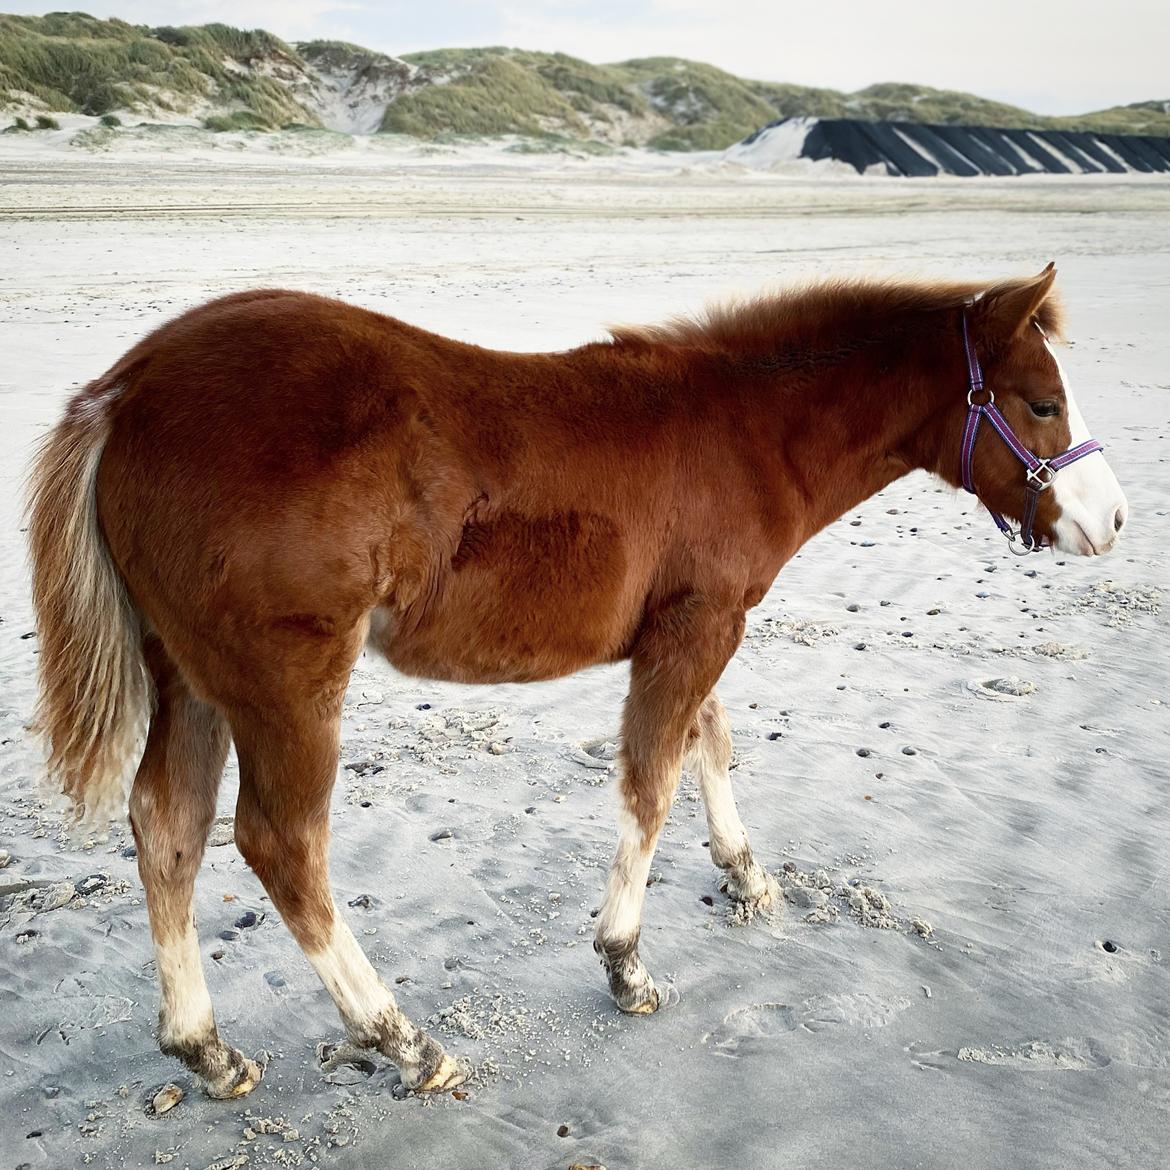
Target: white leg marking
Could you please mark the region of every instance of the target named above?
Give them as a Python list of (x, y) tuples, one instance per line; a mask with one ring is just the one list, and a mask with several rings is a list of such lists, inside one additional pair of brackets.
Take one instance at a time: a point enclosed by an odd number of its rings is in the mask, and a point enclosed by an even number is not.
[(392, 992), (382, 981), (345, 923), (335, 916), (330, 944), (322, 950), (306, 954), (346, 1022), (361, 1028), (370, 1026), (384, 1013), (398, 1011)]
[(196, 931), (190, 924), (182, 939), (155, 944), (157, 969), (161, 992), (160, 1039), (164, 1045), (181, 1045), (194, 1043), (207, 1036), (214, 1024), (212, 1005), (204, 978)]
[(644, 847), (641, 827), (629, 811), (623, 808), (619, 815), (619, 845), (611, 867), (606, 891), (597, 924), (597, 938), (607, 940), (632, 938), (639, 931), (646, 886), (654, 851), (652, 842), (649, 848)]
[(748, 836), (735, 804), (729, 770), (731, 750), (730, 734), (722, 704), (706, 704), (700, 716), (701, 735), (686, 757), (684, 767), (698, 779), (707, 817), (711, 855), (715, 864), (722, 867), (742, 856), (749, 847)]
[[(1108, 552), (1116, 542), (1119, 534), (1116, 519), (1124, 523), (1127, 513), (1127, 501), (1114, 474), (1101, 453), (1095, 453), (1067, 466), (1058, 473), (1051, 489), (1060, 512), (1054, 525), (1055, 543), (1062, 552), (1081, 555), (1093, 555)], [(1051, 344), (1045, 338), (1045, 344), (1057, 368), (1064, 389), (1071, 437), (1069, 446), (1075, 446), (1089, 438), (1090, 434), (1076, 402), (1066, 375)]]
[(704, 704), (699, 717), (701, 736), (689, 751), (684, 764), (698, 779), (705, 807), (709, 833), (709, 847), (713, 863), (728, 873), (720, 886), (732, 899), (753, 909), (768, 906), (778, 899), (777, 882), (754, 860), (747, 832), (735, 804), (730, 777), (731, 739), (725, 709), (713, 694)]

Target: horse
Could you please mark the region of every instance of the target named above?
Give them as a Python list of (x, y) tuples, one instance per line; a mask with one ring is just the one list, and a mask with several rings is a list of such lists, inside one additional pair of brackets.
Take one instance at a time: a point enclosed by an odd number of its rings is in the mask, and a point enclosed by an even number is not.
[(354, 661), (368, 647), (406, 675), (468, 683), (536, 682), (600, 663), (630, 662), (618, 768), (619, 839), (596, 924), (595, 946), (618, 1009), (651, 1014), (660, 998), (638, 946), (650, 862), (684, 766), (697, 778), (706, 807), (710, 854), (728, 898), (760, 909), (779, 897), (775, 881), (757, 861), (731, 792), (729, 723), (713, 688), (744, 635), (746, 612), (762, 600), (783, 565), (814, 533), (915, 468), (977, 493), (1021, 552), (1107, 553), (1126, 523), (1127, 501), (1083, 421), (1055, 352), (1062, 321), (1052, 264), (1035, 276), (991, 283), (837, 279), (776, 291), (655, 326), (614, 328), (606, 338), (559, 353), (506, 353), (455, 341), (372, 311), (304, 292), (264, 289), (214, 299), (164, 324), (78, 393), (34, 459), (29, 498), (32, 586), (40, 639), (38, 709), (49, 774), (88, 820), (119, 816), (127, 800), (161, 987), (158, 1044), (195, 1073), (211, 1097), (239, 1098), (258, 1084), (262, 1069), (219, 1036), (203, 973), (191, 900), (230, 743), (240, 762), (234, 841), (337, 1005), (351, 1041), (386, 1055), (408, 1089), (427, 1094), (455, 1088), (470, 1070), (403, 1013), (338, 912), (327, 879), (330, 797), (338, 764), (343, 697)]

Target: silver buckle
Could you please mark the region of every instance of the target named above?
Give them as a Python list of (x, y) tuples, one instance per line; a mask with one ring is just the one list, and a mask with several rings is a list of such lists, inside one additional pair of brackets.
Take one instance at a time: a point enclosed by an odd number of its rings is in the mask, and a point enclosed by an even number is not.
[(1040, 459), (1038, 468), (1026, 468), (1026, 478), (1036, 491), (1042, 491), (1050, 487), (1056, 477), (1057, 471), (1050, 466), (1047, 460)]
[[(967, 402), (968, 406), (989, 406), (995, 402), (995, 396), (993, 391), (985, 386), (981, 385), (978, 387), (973, 386), (969, 388), (967, 395)], [(973, 395), (979, 390), (987, 393), (987, 400), (976, 405), (973, 401)]]

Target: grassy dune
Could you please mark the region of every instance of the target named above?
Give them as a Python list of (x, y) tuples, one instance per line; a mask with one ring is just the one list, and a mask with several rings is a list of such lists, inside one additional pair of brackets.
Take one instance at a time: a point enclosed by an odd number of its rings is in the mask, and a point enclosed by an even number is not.
[(426, 138), (512, 134), (584, 142), (623, 142), (667, 149), (721, 149), (780, 116), (815, 116), (1038, 128), (1067, 128), (1170, 135), (1170, 102), (1153, 101), (1072, 117), (1047, 117), (970, 94), (901, 83), (877, 84), (852, 93), (740, 78), (708, 64), (674, 58), (646, 58), (599, 66), (562, 54), (500, 48), (442, 49), (395, 58), (344, 42), (318, 40), (293, 46), (262, 30), (246, 31), (221, 24), (151, 28), (72, 12), (40, 17), (0, 15), (0, 105), (21, 112), (79, 112), (97, 116), (120, 110), (200, 116), (211, 129), (267, 129), (291, 124), (320, 126), (311, 101), (322, 74), (376, 84), (388, 99), (380, 130)]
[(210, 102), (229, 114), (246, 112), (257, 126), (270, 127), (293, 121), (316, 123), (316, 117), (303, 107), (281, 82), (252, 68), (256, 62), (284, 63), (297, 69), (301, 57), (290, 47), (267, 31), (246, 31), (219, 24), (148, 29), (117, 20), (98, 20), (81, 13), (56, 13), (42, 18), (0, 15), (0, 100), (6, 95), (10, 104), (29, 94), (51, 110), (101, 115), (115, 109), (154, 108), (182, 113)]

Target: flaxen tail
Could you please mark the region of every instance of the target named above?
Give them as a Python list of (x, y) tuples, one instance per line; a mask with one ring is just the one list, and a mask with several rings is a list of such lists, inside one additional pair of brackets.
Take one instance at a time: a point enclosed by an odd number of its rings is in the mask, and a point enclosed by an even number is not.
[(74, 399), (65, 417), (44, 441), (32, 467), (28, 505), (33, 597), (39, 638), (39, 696), (34, 725), (46, 742), (48, 775), (72, 800), (79, 819), (93, 822), (119, 815), (149, 719), (153, 694), (143, 659), (140, 624), (101, 532), (96, 507), (96, 474), (109, 433), (108, 401), (117, 388), (100, 380)]

